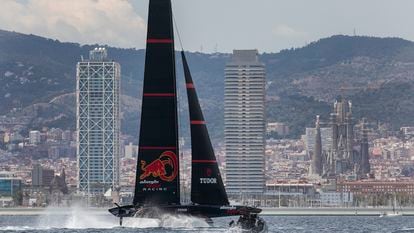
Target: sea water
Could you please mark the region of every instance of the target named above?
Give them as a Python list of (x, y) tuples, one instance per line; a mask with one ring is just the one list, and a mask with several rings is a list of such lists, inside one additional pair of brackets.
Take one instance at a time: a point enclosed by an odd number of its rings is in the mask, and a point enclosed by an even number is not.
[[(60, 214), (56, 214), (56, 209), (50, 208), (46, 210), (41, 215), (33, 216), (25, 216), (21, 215), (11, 216), (0, 216), (0, 233), (7, 232), (55, 233), (109, 232), (126, 233), (157, 232), (161, 233), (168, 232), (242, 232), (238, 229), (229, 229), (228, 224), (231, 220), (238, 218), (222, 218), (214, 219), (214, 223), (211, 227), (201, 219), (182, 216), (162, 216), (162, 221), (151, 219), (140, 219), (128, 218), (124, 219), (123, 227), (119, 227), (118, 219), (107, 213), (103, 212), (98, 214), (79, 207), (73, 207)], [(263, 216), (268, 225), (269, 232), (292, 232), (296, 233), (315, 232), (399, 232), (414, 232), (414, 217), (402, 216), (380, 218), (373, 216)]]

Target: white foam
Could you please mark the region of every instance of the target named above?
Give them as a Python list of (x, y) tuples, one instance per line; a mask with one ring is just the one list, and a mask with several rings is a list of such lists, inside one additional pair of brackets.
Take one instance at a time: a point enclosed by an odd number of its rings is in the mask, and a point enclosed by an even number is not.
[(0, 231), (22, 231), (35, 229), (33, 227), (27, 226), (4, 226), (6, 227), (1, 227)]
[(123, 222), (123, 226), (125, 227), (134, 228), (156, 228), (160, 226), (160, 221), (156, 219), (142, 218), (124, 218)]
[(209, 227), (209, 224), (204, 221), (203, 219), (189, 216), (181, 215), (172, 215), (166, 214), (161, 217), (161, 227), (168, 228), (192, 228)]

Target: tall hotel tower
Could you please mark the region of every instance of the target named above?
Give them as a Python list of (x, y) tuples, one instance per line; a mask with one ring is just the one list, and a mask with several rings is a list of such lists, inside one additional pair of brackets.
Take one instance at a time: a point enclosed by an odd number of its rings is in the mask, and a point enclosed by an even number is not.
[(226, 188), (228, 193), (233, 196), (238, 195), (254, 195), (263, 193), (265, 185), (264, 175), (265, 125), (265, 69), (264, 64), (258, 61), (258, 50), (234, 50), (231, 61), (226, 65), (225, 72), (225, 141), (226, 163)]
[(105, 48), (96, 48), (89, 53), (89, 60), (78, 62), (77, 67), (77, 133), (78, 179), (78, 189), (85, 194), (99, 194), (118, 185), (119, 181), (119, 133), (120, 129), (119, 108), (120, 84), (120, 64), (107, 60), (107, 52)]

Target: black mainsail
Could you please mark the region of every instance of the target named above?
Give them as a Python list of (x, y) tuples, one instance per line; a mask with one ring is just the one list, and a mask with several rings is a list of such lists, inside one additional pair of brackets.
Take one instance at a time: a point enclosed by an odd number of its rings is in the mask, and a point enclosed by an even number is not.
[(135, 192), (133, 203), (136, 206), (151, 204), (162, 205), (180, 204), (179, 191), (179, 174), (178, 137), (176, 83), (174, 37), (171, 4), (171, 0), (150, 0), (149, 6), (147, 41), (143, 91), (142, 106), (138, 156), (137, 165)]
[(217, 205), (228, 205), (229, 203), (217, 162), (208, 132), (208, 131), (198, 99), (195, 87), (184, 52), (183, 50), (181, 53), (184, 72), (189, 106), (191, 130), (192, 167), (191, 188), (191, 201), (196, 204)]

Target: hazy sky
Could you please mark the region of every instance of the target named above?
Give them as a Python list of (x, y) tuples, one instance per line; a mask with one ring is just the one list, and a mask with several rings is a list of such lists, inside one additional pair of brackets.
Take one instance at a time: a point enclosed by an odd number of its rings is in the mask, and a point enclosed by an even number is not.
[[(172, 0), (174, 12), (185, 50), (211, 52), (215, 51), (228, 52), (233, 49), (256, 48), (261, 52), (276, 52), (285, 48), (300, 47), (318, 39), (336, 34), (345, 34), (352, 35), (355, 29), (356, 35), (366, 35), (386, 37), (400, 37), (414, 41), (414, 0)], [(56, 39), (84, 44), (97, 43), (121, 47), (129, 47), (144, 48), (148, 5), (148, 0), (0, 0), (2, 4), (0, 8), (0, 28), (2, 29), (35, 34)]]

